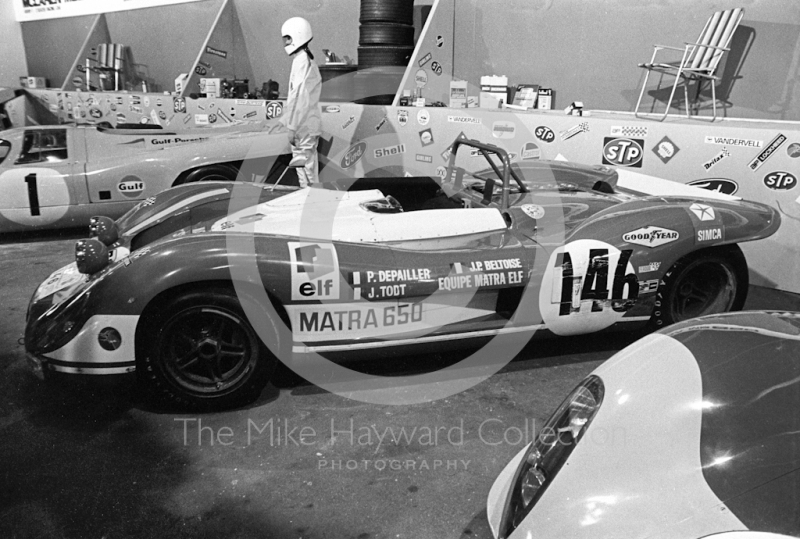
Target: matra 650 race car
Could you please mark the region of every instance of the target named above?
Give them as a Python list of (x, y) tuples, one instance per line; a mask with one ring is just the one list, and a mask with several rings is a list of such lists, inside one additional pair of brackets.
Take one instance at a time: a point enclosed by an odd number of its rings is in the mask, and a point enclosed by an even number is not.
[(109, 129), (93, 126), (50, 126), (15, 128), (0, 132), (0, 233), (86, 226), (93, 214), (118, 218), (139, 201), (177, 184), (207, 180), (235, 180), (243, 160), (247, 159), (251, 166), (261, 157), (269, 171), (269, 159), (290, 152), (286, 133), (266, 134), (264, 122), (242, 122), (231, 126), (186, 129), (179, 131), (155, 129)]
[[(277, 357), (288, 363), (313, 353), (340, 359), (388, 350), (416, 351), (475, 344), (477, 339), (536, 331), (536, 336), (582, 334), (608, 329), (654, 328), (699, 315), (741, 309), (748, 289), (748, 268), (738, 243), (768, 237), (779, 227), (780, 216), (770, 207), (621, 169), (541, 161), (512, 165), (504, 149), (461, 138), (454, 142), (446, 182), (426, 178), (367, 178), (314, 188), (279, 192), (269, 185), (208, 183), (179, 186), (143, 202), (115, 223), (105, 218), (94, 221), (94, 238), (77, 242), (76, 262), (54, 273), (35, 292), (28, 311), (25, 345), (30, 361), (39, 373), (113, 374), (137, 371), (149, 386), (174, 401), (199, 407), (226, 407), (256, 399)], [(276, 346), (263, 347), (241, 305), (232, 276), (242, 265), (252, 264), (274, 311), (266, 312)], [(492, 167), (472, 173), (456, 165), (456, 153), (466, 144), (484, 156)], [(229, 247), (245, 238), (253, 248)], [(235, 189), (244, 189), (245, 206)]]
[(495, 539), (554, 539), (653, 538), (774, 539), (800, 536), (800, 511), (797, 499), (800, 483), (800, 392), (796, 389), (800, 374), (800, 313), (744, 312), (707, 316), (671, 326), (643, 338), (614, 355), (577, 386), (546, 423), (533, 442), (516, 455), (498, 477), (488, 496), (487, 515)]

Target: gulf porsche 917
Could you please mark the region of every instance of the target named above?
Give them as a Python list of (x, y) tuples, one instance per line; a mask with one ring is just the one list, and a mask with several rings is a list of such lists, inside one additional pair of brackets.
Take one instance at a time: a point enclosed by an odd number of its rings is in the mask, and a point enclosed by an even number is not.
[(261, 122), (243, 122), (231, 126), (187, 129), (180, 131), (154, 129), (106, 129), (101, 127), (72, 125), (25, 127), (2, 131), (0, 139), (0, 233), (86, 226), (93, 214), (118, 218), (138, 202), (174, 185), (205, 180), (234, 180), (244, 159), (252, 163), (260, 158), (271, 158), (289, 152), (287, 134), (267, 134)]
[[(279, 191), (272, 186), (244, 183), (179, 186), (144, 201), (116, 222), (100, 219), (93, 224), (96, 237), (77, 242), (76, 262), (53, 273), (34, 294), (28, 312), (25, 345), (31, 363), (42, 376), (70, 373), (101, 375), (137, 371), (155, 391), (173, 401), (198, 407), (227, 407), (256, 399), (277, 357), (287, 363), (310, 353), (345, 359), (385, 350), (414, 351), (475, 344), (477, 339), (536, 331), (536, 335), (566, 336), (616, 329), (656, 328), (699, 315), (741, 309), (748, 290), (748, 268), (738, 243), (768, 237), (779, 227), (780, 217), (771, 207), (619, 169), (541, 161), (512, 165), (505, 150), (475, 141), (456, 140), (445, 181), (428, 178), (369, 178), (300, 190)], [(242, 308), (242, 298), (231, 275), (244, 265), (253, 265), (261, 283), (256, 286), (275, 308), (264, 312), (274, 346), (263, 346)], [(492, 167), (472, 172), (456, 165), (457, 152), (464, 144), (478, 151)]]
[(497, 478), (487, 498), (487, 516), (495, 538), (681, 538), (748, 539), (800, 536), (800, 514), (797, 501), (800, 479), (800, 391), (800, 315), (796, 313), (754, 311), (707, 316), (673, 325), (643, 338), (617, 353), (578, 385), (540, 430), (533, 442), (516, 455)]

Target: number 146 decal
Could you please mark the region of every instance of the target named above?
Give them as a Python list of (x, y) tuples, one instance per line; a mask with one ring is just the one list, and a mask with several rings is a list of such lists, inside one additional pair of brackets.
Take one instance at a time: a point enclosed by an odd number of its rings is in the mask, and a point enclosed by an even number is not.
[[(626, 250), (611, 252), (606, 248), (594, 248), (588, 250), (588, 258), (574, 262), (572, 255), (567, 251), (558, 254), (555, 265), (561, 268), (561, 287), (559, 300), (559, 316), (565, 316), (580, 312), (583, 301), (591, 301), (591, 312), (602, 312), (607, 304), (617, 313), (624, 313), (632, 307), (638, 295), (638, 283), (635, 273), (627, 271), (632, 250)], [(554, 285), (553, 292), (554, 296), (558, 291), (558, 287)], [(613, 278), (609, 278), (613, 270)]]

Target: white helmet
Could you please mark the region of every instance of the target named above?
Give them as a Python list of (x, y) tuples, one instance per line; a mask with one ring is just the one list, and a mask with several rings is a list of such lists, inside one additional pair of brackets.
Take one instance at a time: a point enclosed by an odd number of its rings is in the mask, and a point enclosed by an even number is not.
[(287, 36), (291, 38), (291, 43), (285, 46), (286, 53), (290, 55), (311, 41), (313, 37), (310, 23), (305, 19), (301, 17), (294, 17), (289, 19), (282, 25), (281, 34), (284, 38)]

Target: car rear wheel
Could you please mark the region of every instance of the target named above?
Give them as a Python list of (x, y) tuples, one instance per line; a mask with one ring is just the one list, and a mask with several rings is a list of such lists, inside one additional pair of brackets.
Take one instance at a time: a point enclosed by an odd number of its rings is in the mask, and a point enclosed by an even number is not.
[(741, 310), (745, 301), (749, 283), (747, 265), (743, 254), (737, 245), (720, 248), (706, 249), (692, 254), (678, 261), (666, 272), (659, 285), (653, 314), (650, 323), (654, 329), (695, 317), (732, 311)]
[(143, 339), (145, 351), (142, 360), (146, 381), (158, 397), (182, 408), (197, 410), (218, 410), (244, 405), (257, 399), (275, 367), (276, 360), (262, 344), (234, 295), (225, 289), (186, 293), (167, 304), (150, 324), (152, 335)]
[(221, 165), (212, 165), (198, 168), (185, 173), (175, 182), (172, 186), (201, 181), (235, 181), (237, 177), (238, 172), (233, 166)]

